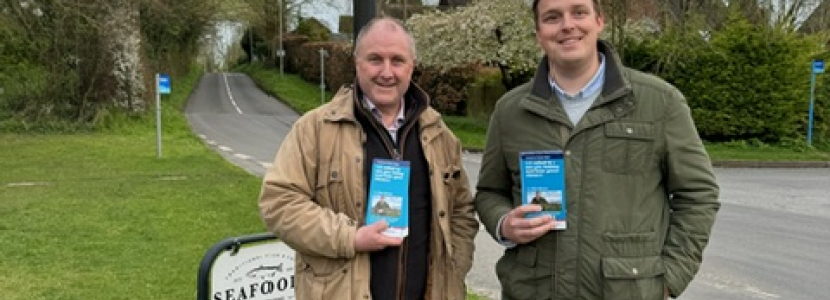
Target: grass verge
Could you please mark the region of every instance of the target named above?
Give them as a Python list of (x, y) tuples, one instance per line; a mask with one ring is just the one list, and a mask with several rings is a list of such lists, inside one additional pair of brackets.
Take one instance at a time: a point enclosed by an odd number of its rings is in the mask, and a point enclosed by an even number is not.
[(204, 253), (215, 243), (225, 238), (263, 231), (256, 204), (260, 180), (227, 162), (218, 154), (207, 148), (191, 133), (180, 109), (199, 75), (194, 73), (176, 80), (178, 88), (164, 102), (163, 157), (156, 158), (154, 117), (113, 117), (110, 128), (101, 132), (66, 135), (50, 134), (0, 134), (0, 169), (8, 171), (0, 173), (0, 248), (0, 286), (5, 300), (60, 299), (145, 299), (174, 300), (195, 298), (197, 268)]

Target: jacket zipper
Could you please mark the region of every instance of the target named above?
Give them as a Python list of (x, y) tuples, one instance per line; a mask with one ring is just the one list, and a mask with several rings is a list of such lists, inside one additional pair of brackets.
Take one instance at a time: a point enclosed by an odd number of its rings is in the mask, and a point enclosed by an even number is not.
[(398, 281), (396, 286), (397, 292), (396, 299), (401, 300), (406, 300), (406, 268), (406, 262), (408, 251), (407, 252), (408, 239), (404, 239), (404, 241), (401, 246), (401, 249), (398, 264), (399, 262)]

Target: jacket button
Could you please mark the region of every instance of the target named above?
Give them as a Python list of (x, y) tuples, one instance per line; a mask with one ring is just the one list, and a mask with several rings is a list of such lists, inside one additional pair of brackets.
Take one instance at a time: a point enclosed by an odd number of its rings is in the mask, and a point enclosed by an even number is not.
[(442, 218), (445, 217), (446, 213), (444, 211), (440, 211), (438, 215)]
[(638, 270), (637, 268), (633, 268), (632, 271), (633, 274), (636, 275), (640, 272)]
[(356, 202), (356, 205), (359, 209), (362, 205), (362, 203), (360, 202)]

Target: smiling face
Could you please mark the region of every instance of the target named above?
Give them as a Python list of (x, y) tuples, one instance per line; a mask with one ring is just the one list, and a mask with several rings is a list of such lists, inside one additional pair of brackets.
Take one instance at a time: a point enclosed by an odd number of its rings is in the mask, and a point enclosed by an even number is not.
[(389, 107), (397, 107), (409, 86), (414, 68), (414, 49), (407, 31), (391, 20), (381, 20), (373, 24), (359, 40), (355, 54), (356, 76), (360, 88), (373, 103), (380, 108)]
[(536, 24), (536, 38), (552, 65), (563, 68), (572, 68), (587, 64), (598, 63), (597, 42), (604, 27), (604, 20), (592, 0), (539, 0), (535, 8)]

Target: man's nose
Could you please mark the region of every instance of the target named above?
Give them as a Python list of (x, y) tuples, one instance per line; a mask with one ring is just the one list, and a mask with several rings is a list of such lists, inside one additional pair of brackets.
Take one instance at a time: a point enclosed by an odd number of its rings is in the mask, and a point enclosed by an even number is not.
[(572, 16), (568, 14), (564, 14), (562, 17), (562, 29), (564, 30), (568, 30), (573, 28), (574, 24), (574, 20)]
[(387, 60), (383, 62), (380, 72), (380, 76), (384, 77), (385, 78), (393, 77), (394, 76), (393, 67), (391, 61)]

